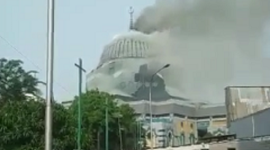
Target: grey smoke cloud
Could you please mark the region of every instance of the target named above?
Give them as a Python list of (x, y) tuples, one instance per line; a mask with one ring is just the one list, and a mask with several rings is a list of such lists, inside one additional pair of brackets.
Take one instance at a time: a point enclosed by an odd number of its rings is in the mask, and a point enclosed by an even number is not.
[(270, 81), (270, 71), (265, 67), (270, 66), (269, 60), (263, 57), (264, 37), (263, 31), (265, 30), (266, 23), (270, 18), (270, 0), (199, 0), (190, 2), (189, 0), (157, 0), (155, 4), (146, 8), (137, 19), (134, 26), (137, 30), (151, 35), (153, 46), (150, 52), (151, 60), (157, 61), (161, 64), (170, 63), (172, 64), (170, 68), (163, 72), (164, 77), (168, 83), (185, 93), (189, 98), (200, 101), (224, 102), (224, 87), (231, 85), (269, 85)]

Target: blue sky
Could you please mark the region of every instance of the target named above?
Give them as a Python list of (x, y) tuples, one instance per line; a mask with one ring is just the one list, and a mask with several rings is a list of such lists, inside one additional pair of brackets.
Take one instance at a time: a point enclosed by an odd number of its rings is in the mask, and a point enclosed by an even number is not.
[[(54, 92), (55, 96), (58, 101), (69, 100), (77, 93), (77, 87), (78, 71), (74, 66), (80, 56), (83, 59), (84, 67), (88, 72), (97, 65), (103, 46), (110, 41), (115, 34), (127, 31), (129, 23), (129, 13), (128, 15), (129, 6), (133, 6), (135, 10), (135, 17), (145, 7), (154, 3), (154, 0), (116, 0), (112, 1), (98, 0), (56, 0), (55, 25), (55, 73)], [(44, 82), (46, 79), (46, 42), (47, 0), (0, 0), (0, 57), (4, 57), (12, 59), (20, 59), (24, 61), (24, 67), (28, 70), (35, 70), (39, 71), (38, 78)], [(44, 91), (45, 87), (39, 87)]]

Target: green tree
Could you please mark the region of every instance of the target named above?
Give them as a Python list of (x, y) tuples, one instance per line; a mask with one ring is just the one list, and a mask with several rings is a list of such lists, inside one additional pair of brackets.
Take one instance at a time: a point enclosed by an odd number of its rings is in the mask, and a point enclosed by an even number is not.
[[(40, 150), (44, 149), (44, 145), (45, 117), (45, 102), (27, 101), (9, 101), (4, 104), (0, 110), (0, 149), (5, 150)], [(53, 149), (64, 150), (75, 149), (76, 142), (75, 139), (75, 128), (72, 124), (72, 117), (68, 111), (61, 105), (53, 102)]]
[[(91, 148), (96, 149), (105, 149), (105, 111), (107, 106), (108, 108), (109, 135), (109, 145), (110, 149), (121, 149), (121, 144), (123, 149), (134, 149), (135, 139), (135, 114), (133, 109), (127, 105), (119, 105), (116, 100), (114, 96), (107, 93), (96, 90), (92, 90), (82, 94), (81, 104), (82, 118), (82, 137), (83, 149), (87, 149)], [(75, 97), (73, 104), (70, 108), (71, 112), (77, 117), (77, 105), (78, 97)], [(127, 144), (130, 143), (130, 139), (132, 136), (133, 144)], [(108, 105), (106, 105), (106, 100), (108, 100)], [(88, 138), (84, 137), (88, 136)]]
[(18, 101), (25, 100), (26, 98), (25, 93), (36, 95), (40, 92), (38, 88), (37, 89), (38, 79), (33, 76), (32, 73), (36, 73), (36, 71), (28, 71), (24, 70), (22, 66), (23, 62), (20, 60), (8, 60), (4, 58), (0, 59), (0, 102), (14, 100)]

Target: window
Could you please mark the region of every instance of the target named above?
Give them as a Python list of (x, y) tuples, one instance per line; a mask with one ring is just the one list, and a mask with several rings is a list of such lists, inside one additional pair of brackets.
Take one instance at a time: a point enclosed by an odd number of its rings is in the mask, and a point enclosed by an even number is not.
[(193, 124), (191, 122), (190, 127), (192, 130), (193, 128)]
[(181, 127), (183, 127), (183, 122), (181, 122)]

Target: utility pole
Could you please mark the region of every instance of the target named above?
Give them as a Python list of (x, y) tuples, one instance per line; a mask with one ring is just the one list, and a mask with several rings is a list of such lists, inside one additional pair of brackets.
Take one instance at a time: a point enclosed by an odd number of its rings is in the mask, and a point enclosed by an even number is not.
[(109, 129), (108, 120), (108, 98), (106, 98), (106, 104), (105, 117), (106, 130), (105, 128), (106, 132), (105, 130), (106, 133), (105, 138), (105, 150), (108, 150), (109, 148), (109, 136), (108, 127)]
[(45, 150), (51, 150), (52, 148), (52, 105), (53, 85), (53, 78), (54, 58), (54, 8), (55, 1), (53, 0), (47, 0), (48, 3), (47, 8), (47, 52), (46, 71), (46, 85), (47, 83), (46, 90), (46, 101), (45, 120)]
[(79, 58), (79, 64), (74, 63), (76, 64), (74, 65), (78, 68), (79, 72), (79, 88), (78, 86), (79, 92), (78, 90), (79, 98), (77, 103), (78, 107), (78, 122), (77, 137), (77, 150), (81, 150), (81, 123), (82, 119), (81, 114), (81, 103), (82, 87), (82, 72), (86, 72), (86, 71), (83, 67), (82, 60), (83, 59)]
[(149, 97), (150, 109), (149, 107), (150, 113), (150, 127), (151, 143), (151, 150), (153, 150), (153, 145), (154, 147), (153, 143), (154, 145), (153, 138), (153, 119), (152, 104), (152, 85), (154, 77), (161, 71), (164, 69), (168, 68), (170, 65), (171, 64), (167, 64), (165, 65), (161, 68), (158, 70), (153, 74), (152, 75), (150, 79), (150, 84), (149, 93)]

